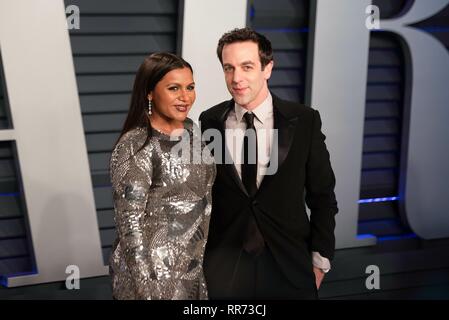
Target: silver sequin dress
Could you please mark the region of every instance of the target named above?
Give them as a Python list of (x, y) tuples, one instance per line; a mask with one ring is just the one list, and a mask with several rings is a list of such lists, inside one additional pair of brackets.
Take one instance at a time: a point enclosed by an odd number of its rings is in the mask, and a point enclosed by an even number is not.
[(182, 157), (172, 152), (172, 148), (179, 141), (171, 141), (171, 137), (155, 130), (148, 145), (138, 152), (148, 136), (146, 129), (138, 128), (127, 132), (120, 140), (113, 151), (110, 164), (114, 203), (117, 238), (113, 245), (110, 261), (110, 271), (112, 279), (113, 295), (115, 299), (208, 299), (207, 290), (202, 267), (211, 211), (211, 190), (216, 174), (216, 169), (212, 157), (205, 146), (200, 142), (199, 149), (192, 146), (199, 131), (189, 118), (184, 122), (185, 134), (181, 140), (190, 144), (190, 156), (201, 153), (200, 161), (183, 161)]

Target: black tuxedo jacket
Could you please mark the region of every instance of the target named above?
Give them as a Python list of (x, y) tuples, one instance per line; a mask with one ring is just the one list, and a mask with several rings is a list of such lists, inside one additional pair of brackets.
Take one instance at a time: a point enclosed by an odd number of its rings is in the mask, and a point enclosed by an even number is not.
[[(279, 267), (294, 286), (301, 288), (315, 287), (311, 252), (316, 251), (329, 259), (333, 258), (335, 243), (334, 233), (337, 204), (334, 192), (335, 178), (331, 167), (329, 154), (325, 145), (325, 137), (321, 131), (321, 120), (318, 111), (300, 104), (288, 102), (273, 95), (274, 128), (278, 130), (278, 169), (275, 175), (265, 175), (254, 199), (249, 197), (233, 164), (224, 164), (224, 158), (217, 165), (217, 176), (213, 188), (212, 211), (204, 264), (205, 275), (209, 288), (223, 290), (233, 285), (233, 275), (237, 268), (244, 238), (248, 216), (253, 213), (266, 243)], [(234, 106), (234, 100), (229, 100), (215, 106), (200, 114), (201, 131), (213, 128), (221, 131), (222, 154), (227, 153), (224, 133), (227, 114)], [(305, 203), (310, 208), (310, 220), (306, 212)]]

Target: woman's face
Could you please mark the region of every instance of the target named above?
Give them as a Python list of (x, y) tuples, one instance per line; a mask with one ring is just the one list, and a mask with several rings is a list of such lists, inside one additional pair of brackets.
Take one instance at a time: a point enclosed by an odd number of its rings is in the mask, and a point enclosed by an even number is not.
[(157, 84), (152, 92), (147, 96), (152, 102), (152, 117), (169, 122), (183, 122), (186, 118), (195, 100), (196, 96), (194, 86), (195, 88), (192, 72), (189, 68), (175, 69), (167, 73)]

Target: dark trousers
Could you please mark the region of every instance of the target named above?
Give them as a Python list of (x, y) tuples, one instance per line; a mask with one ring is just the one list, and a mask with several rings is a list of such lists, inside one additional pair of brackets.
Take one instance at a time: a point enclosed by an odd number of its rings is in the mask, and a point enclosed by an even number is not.
[[(234, 270), (233, 275), (233, 279), (227, 288), (214, 288), (210, 285), (209, 292), (209, 299), (251, 299), (274, 300), (314, 300), (318, 299), (318, 294), (315, 286), (307, 288), (297, 288), (288, 280), (280, 269), (273, 257), (269, 249), (265, 247), (264, 251), (257, 257), (251, 255), (242, 250), (239, 261)], [(217, 273), (216, 277), (221, 276)]]

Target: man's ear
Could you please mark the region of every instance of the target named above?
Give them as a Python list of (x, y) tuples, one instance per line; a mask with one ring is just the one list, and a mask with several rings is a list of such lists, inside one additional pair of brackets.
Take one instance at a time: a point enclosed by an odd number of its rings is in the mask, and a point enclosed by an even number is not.
[(263, 71), (264, 72), (264, 76), (265, 80), (268, 80), (271, 76), (272, 70), (274, 65), (274, 61), (273, 60), (269, 62), (265, 67)]

